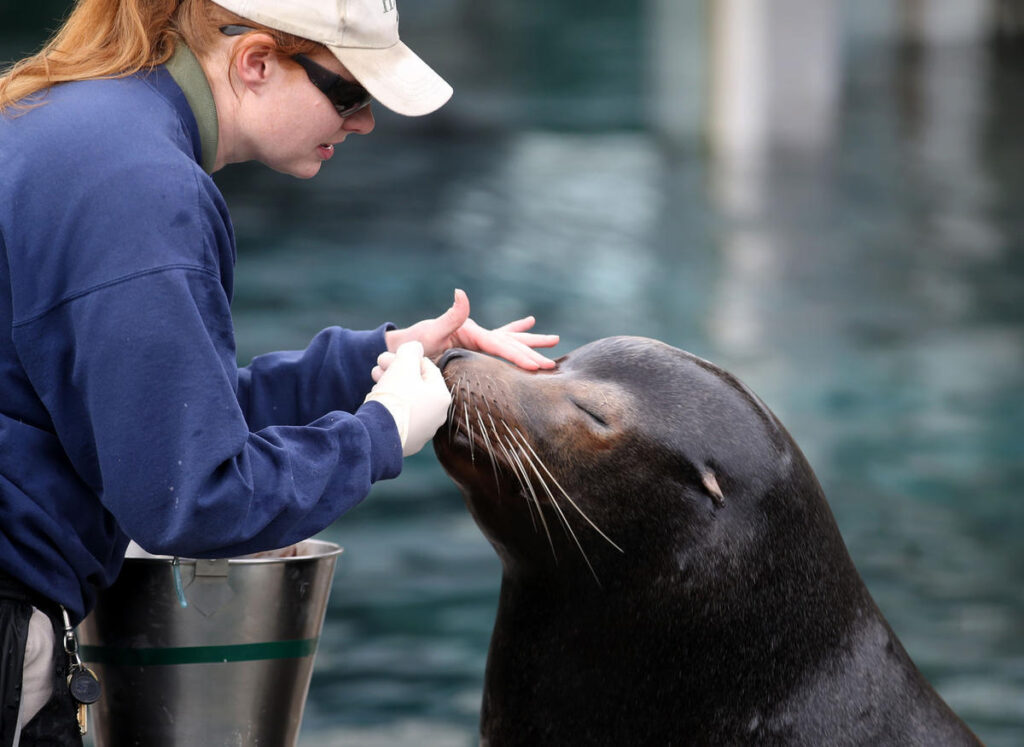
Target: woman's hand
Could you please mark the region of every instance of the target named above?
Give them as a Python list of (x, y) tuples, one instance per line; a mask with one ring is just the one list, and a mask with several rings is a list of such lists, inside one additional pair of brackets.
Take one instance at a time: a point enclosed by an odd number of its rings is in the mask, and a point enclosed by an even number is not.
[(445, 422), (451, 401), (451, 396), (441, 373), (433, 363), (423, 355), (422, 345), (417, 341), (409, 341), (401, 346), (397, 353), (382, 353), (372, 374), (376, 384), (366, 397), (366, 401), (377, 401), (387, 409), (395, 421), (403, 449), (403, 457), (418, 453)]
[(488, 353), (505, 359), (526, 370), (534, 370), (554, 367), (555, 362), (537, 352), (534, 348), (548, 348), (557, 345), (559, 341), (558, 335), (546, 335), (526, 332), (535, 324), (535, 319), (531, 316), (511, 322), (493, 330), (484, 329), (469, 318), (469, 302), (465, 291), (456, 288), (452, 307), (435, 319), (421, 321), (405, 329), (392, 330), (385, 333), (388, 350), (394, 352), (403, 343), (415, 340), (421, 343), (426, 357), (435, 358), (449, 348), (456, 347)]

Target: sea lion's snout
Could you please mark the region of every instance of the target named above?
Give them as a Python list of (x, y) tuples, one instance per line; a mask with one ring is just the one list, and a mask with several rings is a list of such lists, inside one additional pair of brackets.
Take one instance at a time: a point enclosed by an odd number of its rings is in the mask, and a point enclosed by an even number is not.
[(460, 358), (466, 357), (467, 351), (461, 348), (452, 348), (445, 351), (436, 362), (437, 367), (443, 372), (446, 365), (453, 360)]

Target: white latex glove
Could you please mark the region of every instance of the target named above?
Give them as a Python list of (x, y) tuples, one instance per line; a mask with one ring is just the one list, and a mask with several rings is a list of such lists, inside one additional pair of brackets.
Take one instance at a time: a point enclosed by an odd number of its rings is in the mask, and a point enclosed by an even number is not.
[(403, 457), (419, 452), (446, 420), (451, 397), (440, 371), (430, 360), (424, 357), (422, 344), (416, 340), (401, 345), (392, 357), (389, 353), (379, 376), (374, 376), (377, 382), (364, 401), (378, 401), (388, 410), (396, 422), (403, 449)]

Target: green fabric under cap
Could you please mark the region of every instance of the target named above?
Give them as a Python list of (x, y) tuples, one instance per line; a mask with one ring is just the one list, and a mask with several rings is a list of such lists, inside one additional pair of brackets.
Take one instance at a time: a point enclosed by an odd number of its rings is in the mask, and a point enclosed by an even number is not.
[(256, 643), (206, 646), (137, 648), (85, 645), (80, 646), (81, 657), (88, 662), (125, 666), (150, 666), (251, 661), (275, 659), (302, 658), (313, 654), (317, 646), (317, 638)]
[(199, 132), (202, 152), (202, 168), (208, 173), (212, 173), (216, 160), (219, 132), (219, 126), (215, 102), (206, 76), (198, 60), (192, 51), (185, 44), (178, 44), (173, 55), (166, 64), (167, 70), (183, 92), (196, 120)]

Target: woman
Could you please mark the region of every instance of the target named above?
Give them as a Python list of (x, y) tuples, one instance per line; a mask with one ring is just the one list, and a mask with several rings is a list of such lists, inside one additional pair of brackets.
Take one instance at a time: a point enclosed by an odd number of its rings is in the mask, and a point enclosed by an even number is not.
[(284, 546), (316, 533), (365, 497), (373, 481), (398, 475), (402, 457), (420, 449), (444, 420), (450, 396), (431, 358), (452, 345), (485, 350), (531, 370), (554, 364), (532, 348), (554, 346), (557, 336), (530, 334), (531, 317), (488, 332), (470, 321), (468, 299), (460, 290), (448, 312), (401, 330), (386, 324), (368, 333), (328, 328), (303, 351), (264, 355), (237, 369), (230, 312), (235, 245), (228, 210), (209, 174), (229, 163), (254, 160), (298, 177), (313, 177), (349, 134), (368, 134), (374, 126), (370, 97), (401, 114), (424, 115), (445, 103), (451, 88), (398, 40), (397, 11), (392, 0), (82, 0), (42, 52), (17, 64), (0, 81), (0, 457), (0, 632), (4, 641), (0, 674), (0, 743), (78, 743), (63, 654), (53, 635), (64, 634), (63, 611), (74, 624), (89, 612), (98, 590), (115, 580), (129, 537), (153, 553), (207, 557), (237, 555)]

